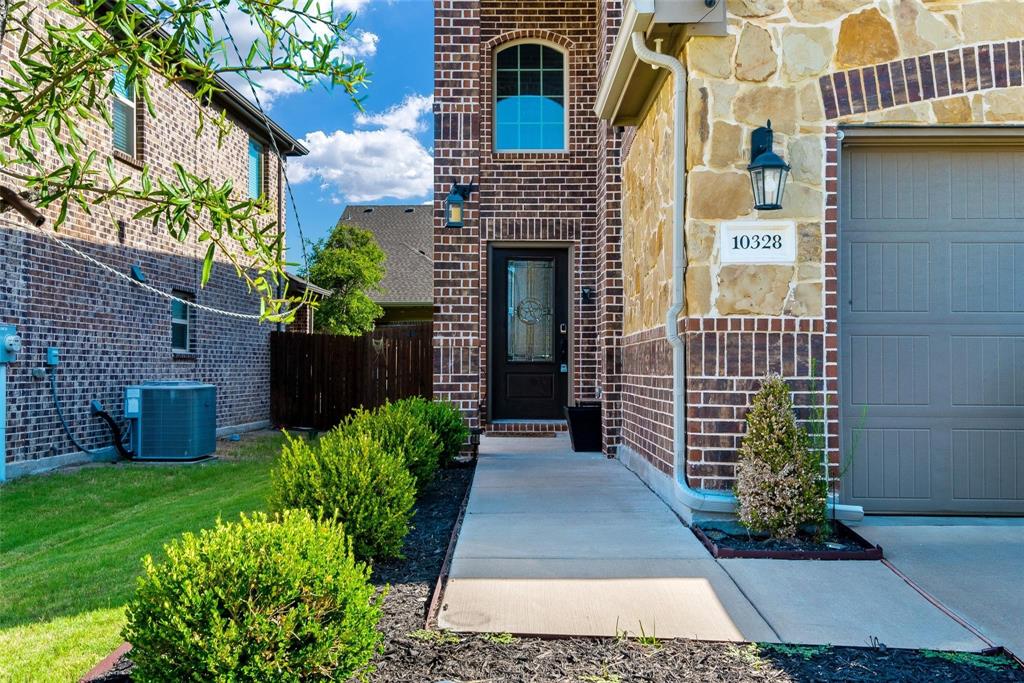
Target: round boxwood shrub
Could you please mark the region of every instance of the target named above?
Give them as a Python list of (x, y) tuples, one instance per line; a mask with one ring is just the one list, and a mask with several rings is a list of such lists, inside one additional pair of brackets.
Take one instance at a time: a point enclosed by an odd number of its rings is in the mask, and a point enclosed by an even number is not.
[(797, 424), (788, 385), (778, 376), (769, 376), (763, 383), (746, 418), (747, 430), (738, 452), (736, 488), (739, 521), (755, 532), (766, 533), (775, 538), (793, 538), (801, 527), (812, 527), (818, 535), (825, 530), (827, 485), (824, 476), (820, 453), (811, 448), (811, 441), (805, 429)]
[(441, 464), (448, 465), (457, 456), (468, 439), (469, 433), (460, 410), (451, 401), (432, 401), (419, 397), (413, 397), (401, 400), (397, 404), (419, 416), (426, 422), (439, 439), (441, 443)]
[(348, 433), (365, 433), (371, 435), (384, 451), (394, 456), (403, 458), (410, 472), (415, 478), (418, 489), (422, 490), (436, 475), (441, 456), (441, 442), (427, 423), (421, 416), (398, 403), (390, 403), (372, 411), (358, 410), (350, 416), (342, 426), (342, 430)]
[(305, 511), (290, 510), (273, 519), (259, 512), (196, 534), (187, 533), (165, 546), (166, 559), (158, 563), (147, 555), (135, 594), (126, 608), (127, 622), (122, 635), (132, 644), (133, 680), (153, 682), (201, 681), (236, 682), (347, 680), (350, 676), (364, 674), (372, 657), (380, 650), (381, 634), (375, 629), (381, 615), (382, 597), (368, 581), (370, 572), (364, 564), (355, 561), (342, 527), (330, 520), (316, 521)]
[(403, 459), (386, 452), (375, 437), (365, 432), (336, 429), (322, 435), (314, 442), (299, 438), (287, 437), (279, 462), (272, 475), (273, 492), (271, 502), (273, 509), (302, 508), (314, 515), (338, 519), (351, 541), (356, 558), (362, 560), (400, 557), (403, 541), (408, 532), (415, 498), (415, 480), (408, 470)]

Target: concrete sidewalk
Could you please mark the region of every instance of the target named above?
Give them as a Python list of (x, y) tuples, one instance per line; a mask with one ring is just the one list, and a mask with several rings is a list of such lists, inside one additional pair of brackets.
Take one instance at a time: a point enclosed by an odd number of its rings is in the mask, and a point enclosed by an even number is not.
[(623, 633), (729, 641), (791, 642), (812, 644), (865, 645), (874, 637), (892, 647), (980, 650), (985, 644), (938, 610), (883, 565), (873, 562), (793, 562), (750, 560), (715, 561), (673, 512), (621, 463), (598, 454), (572, 454), (566, 437), (552, 438), (485, 438), (439, 617), (439, 627), (457, 631), (508, 632), (519, 634), (611, 636)]
[(958, 518), (868, 517), (857, 530), (870, 541), (882, 546), (889, 561), (922, 588), (964, 619), (995, 644), (1003, 646), (1018, 656), (1024, 655), (1024, 518)]

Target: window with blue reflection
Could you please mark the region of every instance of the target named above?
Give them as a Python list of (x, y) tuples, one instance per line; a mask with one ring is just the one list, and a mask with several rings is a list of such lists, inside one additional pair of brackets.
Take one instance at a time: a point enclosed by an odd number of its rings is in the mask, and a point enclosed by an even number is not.
[(516, 44), (500, 50), (496, 56), (495, 83), (495, 147), (496, 151), (561, 150), (566, 148), (565, 83), (565, 55), (556, 49), (540, 44)]

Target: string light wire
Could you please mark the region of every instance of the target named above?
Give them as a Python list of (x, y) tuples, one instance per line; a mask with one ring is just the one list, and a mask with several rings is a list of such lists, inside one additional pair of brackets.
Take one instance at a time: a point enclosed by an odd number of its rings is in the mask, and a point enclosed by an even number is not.
[[(173, 295), (145, 282), (141, 282), (120, 270), (103, 262), (60, 238), (55, 230), (43, 226), (36, 229), (41, 233), (59, 245), (95, 266), (108, 273), (146, 291), (172, 301), (178, 302), (195, 309), (209, 313), (244, 320), (264, 320), (264, 316), (257, 314), (250, 314), (216, 308)], [(24, 227), (11, 222), (3, 221), (7, 227), (19, 229)]]
[[(275, 136), (269, 124), (269, 120), (257, 93), (257, 89), (248, 71), (243, 70), (239, 72), (248, 85), (255, 104), (259, 111), (272, 147), (276, 157), (281, 161), (287, 195), (290, 201), (299, 237), (304, 268), (307, 273), (309, 266), (303, 229), (292, 187), (287, 174), (287, 159), (281, 153), (278, 147)], [(218, 7), (218, 12), (220, 19), (240, 66), (244, 66), (245, 62), (222, 9)]]

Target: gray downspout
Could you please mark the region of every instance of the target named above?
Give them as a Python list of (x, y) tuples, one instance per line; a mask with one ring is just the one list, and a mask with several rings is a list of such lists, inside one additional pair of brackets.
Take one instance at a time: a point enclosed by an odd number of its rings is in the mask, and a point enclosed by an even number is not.
[(687, 76), (683, 64), (674, 57), (656, 52), (647, 47), (643, 33), (638, 31), (632, 34), (633, 48), (639, 59), (652, 66), (666, 68), (672, 73), (674, 90), (674, 122), (675, 128), (673, 154), (674, 177), (673, 182), (672, 289), (671, 304), (665, 317), (665, 333), (673, 353), (673, 457), (678, 496), (686, 506), (695, 511), (729, 513), (735, 509), (735, 497), (730, 493), (710, 491), (691, 487), (689, 483), (687, 460), (686, 408), (686, 346), (679, 333), (679, 317), (685, 307), (685, 276), (687, 268), (684, 226), (685, 195), (686, 105)]

